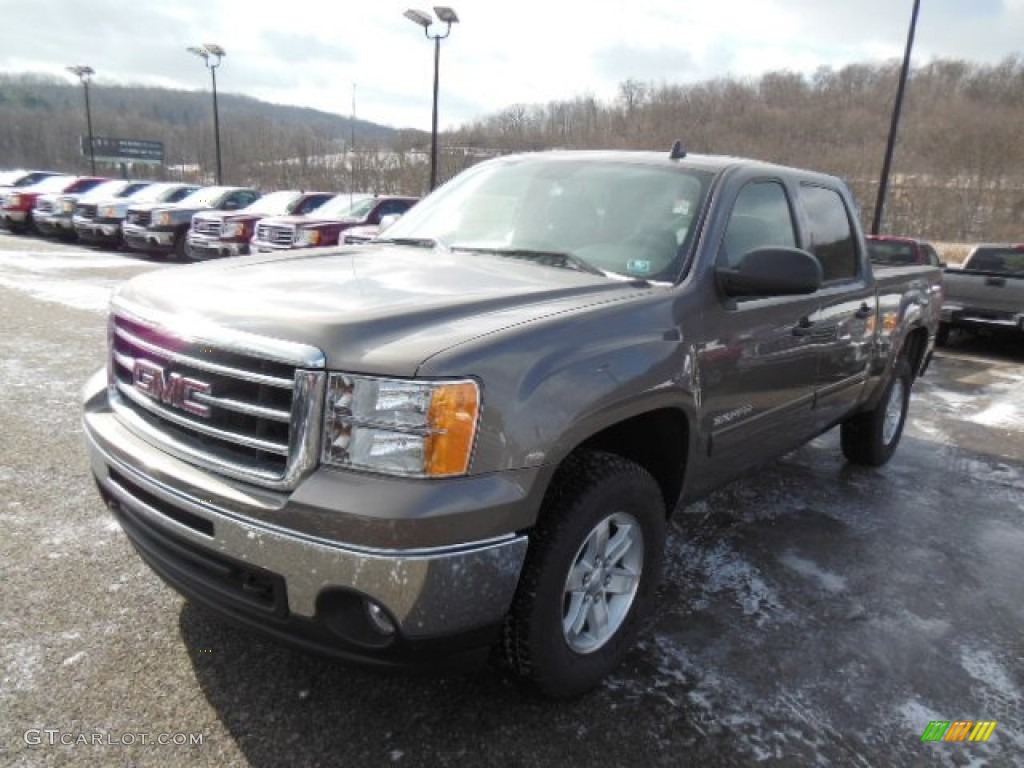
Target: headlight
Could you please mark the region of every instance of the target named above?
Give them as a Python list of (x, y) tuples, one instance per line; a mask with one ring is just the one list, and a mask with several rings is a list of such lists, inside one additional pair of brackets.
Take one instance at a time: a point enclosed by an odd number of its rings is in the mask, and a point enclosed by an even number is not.
[(321, 231), (314, 229), (303, 229), (298, 232), (296, 236), (296, 244), (300, 246), (316, 246), (320, 244), (321, 240)]
[(157, 226), (168, 226), (172, 224), (173, 217), (170, 212), (157, 213), (152, 222)]
[(61, 212), (65, 214), (69, 214), (73, 213), (75, 205), (73, 201), (64, 201), (60, 203)]
[(21, 196), (18, 194), (11, 194), (5, 198), (4, 206), (10, 208), (17, 208), (21, 206), (22, 200)]
[(244, 225), (240, 223), (228, 223), (223, 226), (221, 233), (221, 238), (236, 238), (241, 237), (244, 233)]
[(469, 467), (476, 431), (480, 401), (478, 384), (472, 380), (422, 381), (372, 378), (336, 373), (330, 375), (328, 382), (323, 458), (324, 463), (347, 468), (364, 469), (390, 474), (420, 477), (439, 477), (465, 474)]

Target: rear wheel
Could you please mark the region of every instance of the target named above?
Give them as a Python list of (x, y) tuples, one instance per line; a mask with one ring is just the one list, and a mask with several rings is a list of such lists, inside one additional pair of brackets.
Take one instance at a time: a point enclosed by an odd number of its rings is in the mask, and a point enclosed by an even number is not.
[(665, 503), (657, 483), (643, 467), (615, 455), (596, 452), (570, 458), (556, 478), (530, 542), (522, 577), (504, 630), (503, 655), (511, 670), (547, 696), (561, 698), (581, 695), (597, 685), (623, 659), (637, 636), (640, 618), (649, 610), (661, 568), (666, 526)]
[(880, 466), (889, 461), (896, 449), (901, 437), (908, 411), (910, 391), (913, 378), (909, 364), (905, 358), (900, 358), (896, 363), (885, 393), (873, 409), (860, 413), (843, 423), (841, 427), (841, 444), (844, 455), (850, 462), (871, 466)]

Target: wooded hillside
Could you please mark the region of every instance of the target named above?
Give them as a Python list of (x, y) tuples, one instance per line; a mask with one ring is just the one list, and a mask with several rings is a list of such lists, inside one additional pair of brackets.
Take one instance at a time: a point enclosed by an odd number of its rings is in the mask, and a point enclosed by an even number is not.
[[(503, 152), (551, 147), (612, 147), (668, 150), (674, 140), (681, 139), (688, 151), (746, 156), (834, 173), (846, 179), (854, 190), (867, 225), (873, 210), (899, 73), (899, 62), (852, 65), (839, 70), (822, 69), (810, 77), (778, 71), (750, 80), (727, 78), (687, 85), (624, 81), (615, 104), (603, 104), (588, 96), (536, 106), (515, 105), (463, 128), (449, 140), (457, 144), (489, 147)], [(1024, 61), (1018, 56), (990, 66), (943, 59), (913, 70), (907, 87), (883, 231), (953, 241), (1024, 240)]]
[[(725, 78), (692, 84), (624, 81), (611, 104), (586, 95), (541, 105), (515, 104), (442, 136), (442, 179), (490, 154), (553, 148), (627, 148), (666, 151), (677, 138), (692, 152), (741, 155), (830, 172), (847, 179), (860, 202), (866, 225), (872, 213), (898, 77), (898, 61), (820, 70), (810, 76), (776, 71), (755, 79)], [(883, 231), (949, 241), (1024, 240), (1024, 60), (1013, 56), (994, 66), (942, 59), (914, 69), (908, 84)], [(346, 189), (350, 180), (359, 189), (421, 193), (425, 187), (427, 135), (415, 132), (402, 133), (366, 122), (357, 123), (357, 159), (350, 173), (341, 155), (350, 135), (348, 119), (315, 111), (277, 106), (226, 93), (220, 100), (225, 179), (270, 187), (297, 186)], [(0, 166), (35, 166), (83, 169), (76, 142), (83, 125), (81, 87), (51, 79), (0, 77)], [(169, 163), (213, 165), (212, 120), (209, 93), (93, 85), (94, 133), (165, 141)]]

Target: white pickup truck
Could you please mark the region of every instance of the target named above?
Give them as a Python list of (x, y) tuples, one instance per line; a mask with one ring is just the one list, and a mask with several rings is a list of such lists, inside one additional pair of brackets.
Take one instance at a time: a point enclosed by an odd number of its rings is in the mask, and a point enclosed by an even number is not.
[(976, 246), (960, 268), (947, 268), (944, 273), (945, 298), (942, 313), (942, 318), (936, 341), (940, 345), (945, 344), (951, 331), (955, 329), (974, 331), (1011, 331), (1024, 332), (1024, 244), (987, 244)]

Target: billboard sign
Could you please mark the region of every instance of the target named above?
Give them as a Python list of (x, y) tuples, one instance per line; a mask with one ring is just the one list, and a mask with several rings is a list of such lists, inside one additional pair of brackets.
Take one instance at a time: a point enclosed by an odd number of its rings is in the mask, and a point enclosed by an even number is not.
[[(93, 136), (93, 151), (96, 160), (101, 162), (120, 163), (137, 163), (159, 165), (164, 164), (164, 147), (162, 142), (155, 141), (101, 137)], [(82, 155), (89, 156), (88, 145), (88, 137), (82, 135), (81, 140)]]

